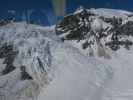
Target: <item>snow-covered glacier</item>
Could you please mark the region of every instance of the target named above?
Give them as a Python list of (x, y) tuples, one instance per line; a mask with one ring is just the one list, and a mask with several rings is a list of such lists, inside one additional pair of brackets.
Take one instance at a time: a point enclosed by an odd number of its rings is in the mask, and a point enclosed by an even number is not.
[[(72, 15), (66, 16), (61, 23), (57, 23), (57, 25), (49, 27), (45, 27), (37, 25), (28, 24), (24, 22), (12, 22), (5, 25), (0, 26), (0, 100), (133, 100), (132, 72), (133, 72), (132, 64), (133, 66), (132, 59), (133, 50), (132, 45), (132, 26), (129, 27), (128, 24), (133, 25), (127, 22), (132, 21), (132, 13), (130, 12), (119, 10), (101, 9), (91, 9), (87, 10), (79, 9)], [(126, 32), (119, 35), (121, 37), (117, 37), (116, 33), (120, 31), (120, 32)], [(112, 40), (111, 36), (116, 36), (116, 38)], [(117, 24), (120, 24), (120, 28), (117, 27)], [(129, 31), (125, 30), (128, 28)], [(88, 19), (88, 15), (90, 16)]]

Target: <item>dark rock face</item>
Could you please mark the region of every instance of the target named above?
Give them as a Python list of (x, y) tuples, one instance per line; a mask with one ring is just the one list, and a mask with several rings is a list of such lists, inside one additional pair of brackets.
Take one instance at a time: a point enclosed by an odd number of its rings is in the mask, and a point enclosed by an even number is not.
[[(4, 59), (3, 64), (5, 64), (6, 65), (4, 69), (1, 73), (1, 75), (5, 75), (10, 73), (16, 69), (18, 67), (13, 65), (15, 64), (13, 64), (16, 56), (17, 56), (18, 52), (17, 50), (14, 50), (14, 48), (13, 44), (9, 44), (5, 43), (6, 44), (2, 44), (2, 46), (0, 48), (0, 59)], [(26, 70), (26, 66), (20, 66), (21, 76), (21, 80), (32, 80), (33, 79)], [(37, 58), (39, 65), (43, 73), (44, 70), (46, 72), (42, 63), (40, 59), (41, 58)], [(49, 53), (48, 51), (47, 53)], [(48, 49), (49, 51), (49, 48)]]
[(106, 43), (105, 44), (105, 45), (110, 47), (112, 50), (116, 51), (117, 50), (122, 46), (123, 46), (127, 49), (130, 49), (130, 47), (133, 43), (130, 39), (129, 41), (128, 38), (123, 40), (120, 39), (124, 37), (127, 36), (125, 37), (132, 36), (133, 32), (133, 28), (132, 30), (133, 26), (133, 22), (129, 21), (127, 23), (123, 24), (122, 25), (122, 20), (120, 18), (116, 18), (114, 17), (111, 24), (113, 25), (113, 29), (112, 27), (109, 31), (111, 32), (112, 36), (111, 37), (111, 41), (110, 41)]
[(132, 21), (128, 21), (128, 22), (120, 27), (120, 31), (122, 35), (124, 35), (133, 36), (133, 22)]
[(25, 66), (21, 66), (20, 68), (21, 72), (21, 80), (32, 80), (33, 79), (26, 71), (26, 67)]
[(0, 22), (0, 26), (3, 26), (8, 24), (16, 20), (13, 18), (8, 18), (6, 19), (1, 19)]
[[(77, 14), (69, 15), (65, 17), (64, 18), (58, 25), (57, 23), (56, 29), (57, 35), (59, 35), (63, 33), (69, 32), (71, 33), (65, 36), (67, 37), (62, 37), (62, 39), (71, 40), (80, 40), (84, 39), (86, 34), (90, 31), (90, 25), (86, 25), (89, 24), (90, 24), (89, 21), (89, 16), (92, 14), (90, 13), (85, 9), (84, 8), (82, 12)], [(87, 21), (88, 23), (85, 22)], [(60, 29), (61, 27), (61, 31)], [(80, 23), (81, 22), (83, 23)]]
[[(87, 48), (92, 46), (96, 42), (97, 42), (105, 46), (106, 47), (110, 48), (111, 50), (115, 51), (121, 48), (122, 46), (129, 50), (131, 45), (133, 45), (133, 41), (127, 37), (132, 36), (133, 36), (133, 21), (127, 21), (127, 22), (123, 24), (123, 20), (124, 21), (121, 17), (113, 17), (108, 18), (104, 16), (96, 15), (90, 10), (84, 9), (84, 8), (80, 10), (80, 12), (72, 14), (67, 16), (61, 21), (56, 25), (56, 34), (64, 41), (77, 40), (78, 43), (81, 40), (85, 40), (85, 42), (81, 44), (83, 49), (87, 49)], [(107, 24), (113, 26), (111, 27), (103, 28), (102, 27), (100, 31), (96, 32), (93, 31), (91, 26), (93, 22), (96, 18), (100, 19), (103, 22)], [(103, 39), (107, 40), (104, 42), (106, 43), (101, 43), (99, 42)], [(108, 40), (107, 39), (108, 37), (112, 37)]]
[(0, 48), (0, 58), (4, 58), (4, 60), (3, 64), (6, 64), (6, 66), (4, 70), (2, 71), (2, 75), (8, 74), (9, 73), (14, 70), (15, 70), (16, 67), (13, 65), (13, 63), (18, 52), (13, 49), (13, 45), (5, 43), (6, 44), (3, 44)]

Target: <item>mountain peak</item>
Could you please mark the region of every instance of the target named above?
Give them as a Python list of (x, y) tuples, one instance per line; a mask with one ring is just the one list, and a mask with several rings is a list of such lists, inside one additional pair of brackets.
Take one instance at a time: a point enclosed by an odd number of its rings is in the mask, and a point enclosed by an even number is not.
[[(81, 43), (81, 47), (84, 49), (90, 49), (90, 48), (94, 50), (96, 47), (97, 51), (96, 49), (97, 53), (99, 51), (98, 49), (99, 47), (102, 48), (102, 51), (108, 52), (107, 50), (109, 49), (114, 51), (115, 51), (121, 48), (121, 47), (125, 47), (128, 50), (133, 43), (132, 39), (129, 38), (129, 35), (132, 36), (133, 30), (132, 24), (133, 20), (131, 20), (132, 18), (127, 16), (127, 14), (131, 14), (132, 13), (120, 10), (102, 9), (89, 9), (81, 8), (74, 13), (65, 17), (64, 18), (61, 22), (56, 25), (56, 32), (62, 40), (66, 42), (68, 41), (70, 42), (77, 41), (77, 44)], [(130, 23), (130, 26), (127, 25)], [(127, 27), (129, 28), (124, 28)], [(108, 17), (109, 15), (110, 17)], [(109, 48), (107, 49), (105, 48)], [(111, 16), (110, 15), (111, 13)], [(89, 50), (88, 51), (89, 53)]]

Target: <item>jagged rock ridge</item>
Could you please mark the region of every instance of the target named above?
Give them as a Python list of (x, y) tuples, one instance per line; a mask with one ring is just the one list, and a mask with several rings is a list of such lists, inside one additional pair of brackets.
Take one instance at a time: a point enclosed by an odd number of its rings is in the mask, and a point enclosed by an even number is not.
[(56, 34), (64, 41), (77, 41), (77, 43), (80, 43), (81, 41), (82, 49), (87, 49), (89, 48), (94, 49), (95, 46), (97, 45), (97, 46), (106, 50), (105, 48), (109, 48), (110, 50), (115, 51), (123, 47), (127, 49), (130, 49), (130, 45), (131, 47), (133, 43), (132, 36), (133, 38), (133, 21), (129, 19), (132, 19), (132, 17), (129, 17), (129, 15), (123, 13), (124, 16), (127, 16), (125, 17), (116, 15), (110, 17), (98, 14), (99, 13), (96, 13), (97, 8), (96, 10), (81, 8), (74, 13), (64, 17), (64, 19), (59, 22), (56, 26)]

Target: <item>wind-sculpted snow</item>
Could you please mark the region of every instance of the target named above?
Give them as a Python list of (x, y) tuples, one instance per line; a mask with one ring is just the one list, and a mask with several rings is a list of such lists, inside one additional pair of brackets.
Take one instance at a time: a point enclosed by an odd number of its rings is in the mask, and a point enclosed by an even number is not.
[(11, 23), (0, 27), (0, 66), (0, 100), (58, 100), (94, 100), (98, 100), (102, 99), (103, 94), (105, 93), (104, 88), (113, 75), (113, 71), (111, 67), (102, 63), (98, 60), (94, 58), (88, 58), (88, 56), (83, 55), (80, 51), (72, 46), (65, 43), (62, 43), (56, 35), (53, 27), (44, 27), (22, 23)]

